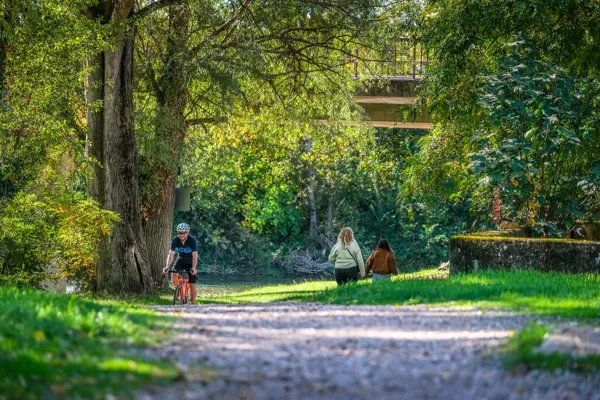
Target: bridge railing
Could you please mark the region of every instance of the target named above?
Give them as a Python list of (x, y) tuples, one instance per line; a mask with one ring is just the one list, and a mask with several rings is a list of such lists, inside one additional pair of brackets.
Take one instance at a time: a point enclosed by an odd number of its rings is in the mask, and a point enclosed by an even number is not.
[(431, 61), (433, 55), (423, 45), (414, 39), (402, 37), (396, 40), (391, 44), (386, 46), (384, 50), (371, 48), (355, 49), (355, 56), (349, 60), (355, 76), (360, 77), (370, 76), (377, 77), (394, 77), (410, 79), (417, 79), (422, 78), (428, 65)]

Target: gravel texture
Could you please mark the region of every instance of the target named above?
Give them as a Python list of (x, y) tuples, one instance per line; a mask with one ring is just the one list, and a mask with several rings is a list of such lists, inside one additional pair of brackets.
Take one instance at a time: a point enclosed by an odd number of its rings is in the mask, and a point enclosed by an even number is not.
[(568, 353), (580, 356), (595, 355), (600, 355), (600, 327), (584, 326), (580, 326), (573, 322), (552, 331), (537, 350), (538, 352), (551, 353), (557, 352), (562, 353)]
[(141, 399), (439, 399), (600, 399), (600, 373), (581, 375), (568, 372), (510, 371), (504, 369), (498, 350), (512, 331), (517, 331), (536, 317), (518, 315), (505, 311), (482, 311), (474, 309), (434, 308), (423, 306), (336, 306), (311, 303), (274, 303), (270, 304), (152, 307), (164, 313), (178, 316), (174, 329), (174, 343), (143, 351), (144, 355), (178, 361), (183, 372), (181, 381), (167, 387), (153, 387), (135, 396)]

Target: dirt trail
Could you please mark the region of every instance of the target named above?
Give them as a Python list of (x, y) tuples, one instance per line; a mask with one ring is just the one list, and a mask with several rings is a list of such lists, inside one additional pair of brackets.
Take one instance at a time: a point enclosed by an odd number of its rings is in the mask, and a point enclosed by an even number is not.
[(275, 303), (271, 304), (190, 306), (182, 307), (153, 307), (159, 312), (180, 316), (174, 330), (178, 338), (174, 344), (146, 350), (145, 355), (159, 358), (180, 359), (183, 370), (188, 370), (187, 379), (168, 387), (149, 389), (135, 397), (145, 399), (454, 399), (600, 399), (600, 374), (577, 375), (573, 373), (525, 371), (517, 373), (505, 370), (497, 351), (511, 332), (519, 330), (535, 317), (518, 315), (509, 312), (417, 306), (335, 306), (311, 303)]

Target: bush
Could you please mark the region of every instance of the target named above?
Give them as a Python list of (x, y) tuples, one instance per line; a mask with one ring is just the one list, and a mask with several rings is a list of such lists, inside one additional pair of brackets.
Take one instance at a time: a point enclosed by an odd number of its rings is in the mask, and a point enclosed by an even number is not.
[[(0, 281), (18, 286), (40, 287), (41, 282), (45, 279), (71, 279), (77, 281), (83, 289), (90, 289), (94, 283), (94, 274), (93, 264), (97, 247), (102, 235), (109, 234), (118, 217), (114, 213), (103, 210), (93, 201), (78, 193), (64, 193), (58, 196), (47, 192), (36, 194), (18, 193), (0, 213), (0, 258), (2, 265)], [(49, 276), (47, 270), (58, 270), (57, 276)]]

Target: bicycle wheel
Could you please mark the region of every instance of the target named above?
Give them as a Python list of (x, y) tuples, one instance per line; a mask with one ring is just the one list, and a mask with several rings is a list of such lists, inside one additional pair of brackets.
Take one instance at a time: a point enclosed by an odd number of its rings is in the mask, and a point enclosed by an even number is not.
[(172, 301), (172, 305), (175, 305), (177, 302), (177, 300), (181, 291), (181, 287), (176, 287), (175, 290)]
[(181, 297), (181, 304), (184, 305), (187, 303), (187, 291), (184, 296), (183, 290), (180, 297)]

